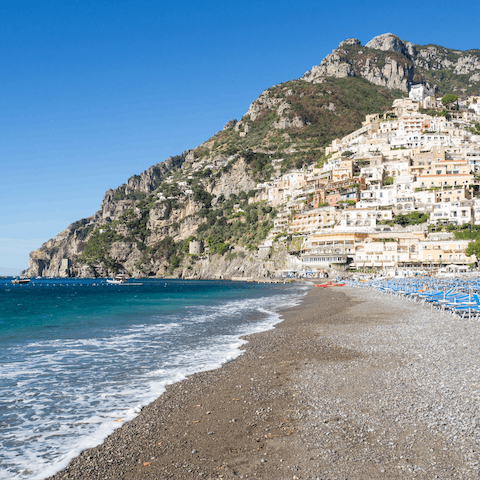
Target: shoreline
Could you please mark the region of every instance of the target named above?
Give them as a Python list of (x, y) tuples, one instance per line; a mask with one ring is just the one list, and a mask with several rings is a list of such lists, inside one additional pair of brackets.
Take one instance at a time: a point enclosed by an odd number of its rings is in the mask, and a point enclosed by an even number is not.
[[(64, 469), (48, 479), (185, 479), (202, 478), (321, 479), (426, 478), (472, 478), (477, 472), (474, 461), (465, 459), (465, 453), (473, 449), (469, 458), (477, 459), (478, 426), (462, 436), (457, 433), (460, 413), (453, 413), (457, 435), (449, 435), (449, 427), (433, 407), (438, 400), (446, 411), (449, 399), (440, 392), (430, 401), (430, 413), (424, 415), (423, 408), (415, 409), (431, 391), (412, 387), (416, 396), (409, 396), (411, 376), (418, 381), (416, 362), (427, 362), (426, 356), (415, 360), (407, 342), (397, 353), (395, 337), (418, 335), (420, 325), (429, 336), (431, 320), (443, 315), (415, 304), (362, 289), (317, 289), (312, 287), (299, 305), (279, 312), (282, 319), (273, 329), (243, 337), (248, 341), (237, 358), (217, 369), (198, 373), (168, 387), (158, 399), (142, 409), (140, 414), (110, 435), (101, 445), (84, 451)], [(442, 316), (445, 326), (458, 321)], [(414, 404), (402, 404), (402, 395)], [(458, 326), (454, 325), (453, 335), (458, 334)], [(478, 414), (475, 408), (465, 413)], [(479, 327), (471, 325), (476, 333)]]

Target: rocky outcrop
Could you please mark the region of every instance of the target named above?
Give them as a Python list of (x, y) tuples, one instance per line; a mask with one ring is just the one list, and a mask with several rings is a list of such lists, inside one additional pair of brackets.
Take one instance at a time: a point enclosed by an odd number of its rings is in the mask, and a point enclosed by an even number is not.
[[(415, 51), (414, 44), (406, 44), (397, 37), (391, 34), (385, 34), (374, 38), (363, 48), (357, 39), (349, 39), (340, 43), (337, 49), (323, 59), (321, 63), (305, 73), (301, 79), (308, 82), (319, 83), (325, 77), (332, 77), (341, 78), (355, 76), (360, 76), (374, 84), (391, 89), (399, 89), (407, 92), (413, 80), (414, 72), (413, 64), (410, 58), (410, 53)], [(388, 53), (380, 55), (378, 51)]]
[(285, 117), (283, 116), (273, 124), (273, 128), (277, 129), (298, 128), (303, 128), (307, 124), (305, 120), (300, 117), (296, 115), (292, 119), (289, 117)]
[(378, 85), (391, 89), (398, 89), (407, 92), (410, 86), (413, 82), (414, 70), (412, 66), (404, 62), (398, 62), (395, 58), (387, 57), (384, 64), (381, 68), (376, 65), (368, 58), (364, 66), (361, 70), (361, 76), (372, 83)]
[(269, 90), (264, 90), (256, 100), (251, 103), (244, 117), (249, 117), (252, 121), (256, 119), (260, 113), (264, 111), (265, 109), (276, 108), (278, 104), (282, 103), (282, 99), (277, 98), (269, 96)]
[(361, 41), (355, 38), (350, 38), (340, 42), (339, 47), (340, 48), (345, 46), (354, 45), (361, 45)]
[(470, 75), (468, 86), (475, 86), (480, 87), (480, 50), (459, 51), (433, 45), (421, 46), (402, 40), (391, 32), (374, 37), (363, 48), (357, 39), (348, 39), (340, 43), (338, 47), (325, 57), (320, 64), (313, 67), (300, 78), (308, 82), (319, 83), (326, 77), (342, 78), (352, 76), (360, 76), (372, 83), (390, 89), (397, 89), (407, 92), (412, 84), (423, 83), (430, 89), (444, 93), (452, 87), (444, 81), (443, 76), (436, 76), (431, 73), (441, 70), (447, 70), (456, 75)]
[[(166, 173), (173, 169), (179, 169), (184, 162), (187, 152), (175, 157), (171, 157), (164, 162), (156, 164), (140, 174), (130, 177), (125, 184), (115, 189), (109, 189), (104, 196), (99, 211), (91, 217), (74, 222), (65, 230), (30, 254), (29, 261), (28, 276), (45, 276), (64, 277), (72, 275), (83, 277), (88, 276), (101, 276), (108, 273), (103, 267), (75, 266), (74, 260), (80, 256), (90, 235), (99, 225), (108, 224), (118, 219), (123, 213), (134, 208), (138, 199), (153, 192), (163, 180)], [(133, 271), (135, 263), (140, 259), (141, 253), (134, 242), (113, 243), (110, 254), (114, 260), (125, 261), (125, 252), (129, 252), (125, 267)], [(120, 228), (119, 234), (129, 234)], [(163, 205), (159, 210), (159, 215), (162, 215)]]
[(233, 119), (231, 120), (225, 124), (222, 130), (227, 130), (227, 129), (235, 127), (236, 123), (237, 125), (237, 120), (235, 119)]
[(231, 171), (222, 174), (219, 179), (214, 179), (208, 191), (215, 196), (223, 195), (228, 198), (232, 194), (238, 195), (241, 192), (247, 192), (255, 188), (256, 183), (249, 172), (245, 160), (241, 157), (232, 167)]
[(388, 52), (396, 52), (400, 53), (408, 58), (410, 58), (416, 55), (416, 48), (414, 44), (410, 42), (405, 42), (401, 40), (397, 36), (390, 33), (387, 33), (376, 36), (365, 45), (366, 48)]
[(317, 83), (322, 80), (323, 77), (331, 77), (342, 78), (351, 76), (355, 76), (355, 71), (353, 65), (343, 57), (340, 52), (334, 50), (333, 52), (325, 57), (319, 65), (313, 66), (311, 70), (305, 73), (301, 79), (310, 82)]

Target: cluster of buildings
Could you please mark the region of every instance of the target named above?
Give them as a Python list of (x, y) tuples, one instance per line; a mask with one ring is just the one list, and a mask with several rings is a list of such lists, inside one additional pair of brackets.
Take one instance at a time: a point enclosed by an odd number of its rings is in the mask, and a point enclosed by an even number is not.
[[(321, 269), (339, 265), (347, 265), (351, 268), (439, 267), (449, 265), (466, 265), (475, 261), (464, 254), (469, 240), (455, 240), (453, 233), (441, 233), (439, 226), (448, 225), (480, 224), (480, 97), (470, 97), (459, 101), (444, 115), (445, 106), (421, 84), (412, 87), (408, 98), (395, 100), (391, 110), (383, 114), (367, 115), (361, 128), (341, 139), (335, 139), (326, 150), (326, 159), (323, 165), (290, 172), (258, 187), (264, 199), (279, 211), (274, 227), (265, 243), (260, 249), (260, 257), (266, 252), (276, 238), (290, 235), (295, 239), (301, 262), (308, 269)], [(414, 212), (426, 222), (402, 226), (394, 222), (398, 215), (408, 215)]]

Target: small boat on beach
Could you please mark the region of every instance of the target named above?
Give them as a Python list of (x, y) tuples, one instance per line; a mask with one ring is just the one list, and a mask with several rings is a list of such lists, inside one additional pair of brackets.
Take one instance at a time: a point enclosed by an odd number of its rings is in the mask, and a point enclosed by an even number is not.
[(345, 283), (338, 283), (328, 282), (330, 283), (315, 284), (316, 287), (324, 288), (331, 287), (340, 287), (345, 286)]

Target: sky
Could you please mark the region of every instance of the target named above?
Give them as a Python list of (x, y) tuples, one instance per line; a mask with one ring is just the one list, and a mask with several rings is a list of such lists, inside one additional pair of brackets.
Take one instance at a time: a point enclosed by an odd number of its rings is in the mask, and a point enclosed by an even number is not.
[(265, 88), (301, 76), (347, 38), (358, 38), (363, 45), (376, 35), (389, 32), (417, 44), (433, 43), (461, 50), (480, 48), (478, 29), (480, 1), (466, 0), (457, 11), (451, 3), (441, 0), (433, 4), (407, 0), (403, 2), (358, 1), (326, 2), (311, 0), (264, 0), (233, 2), (211, 0), (207, 2), (147, 0), (84, 0), (77, 2), (46, 0), (0, 0), (0, 275), (16, 273), (28, 267), (28, 254), (77, 220), (92, 215), (98, 210), (105, 191), (125, 183), (128, 178), (171, 156), (197, 146), (223, 127), (232, 118), (240, 119), (250, 104)]

